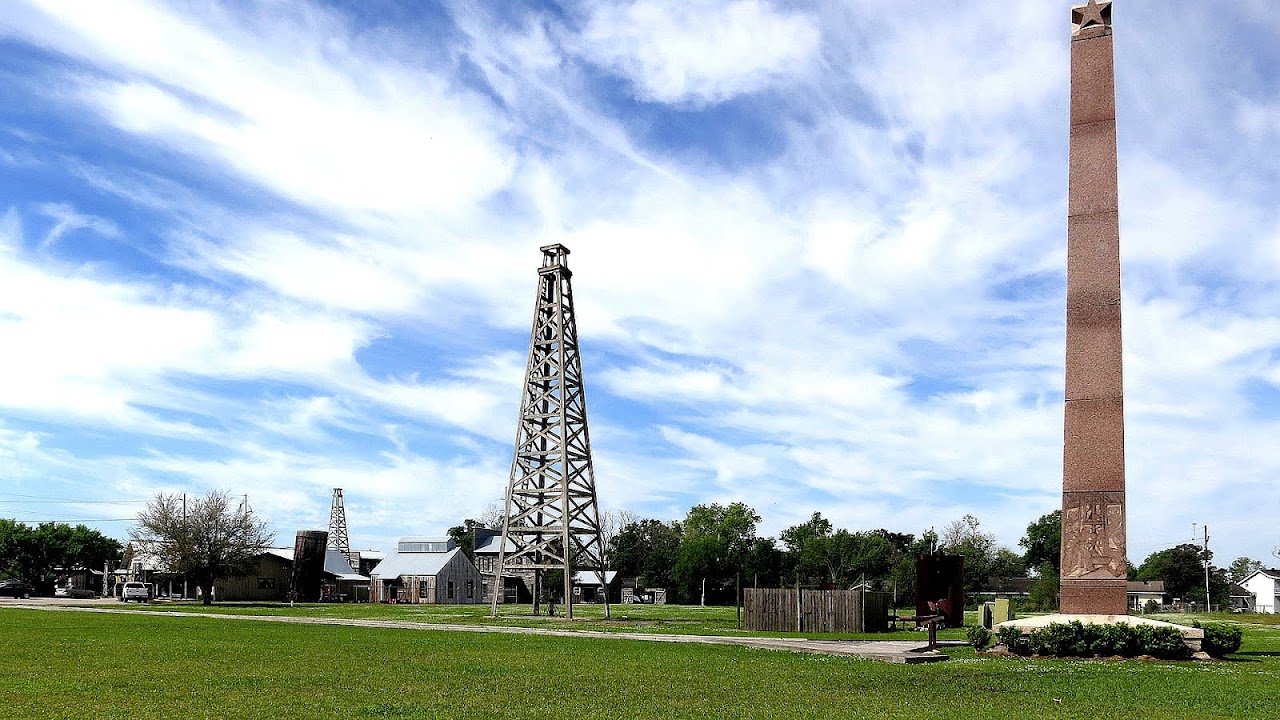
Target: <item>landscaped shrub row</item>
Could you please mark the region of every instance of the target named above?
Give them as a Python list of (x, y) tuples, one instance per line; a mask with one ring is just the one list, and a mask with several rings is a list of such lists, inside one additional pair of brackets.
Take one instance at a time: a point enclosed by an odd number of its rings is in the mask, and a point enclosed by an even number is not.
[[(1107, 657), (1114, 656), (1131, 657), (1147, 655), (1163, 659), (1184, 659), (1190, 656), (1190, 651), (1183, 639), (1181, 632), (1174, 628), (1145, 625), (1111, 624), (1083, 624), (1077, 620), (1067, 623), (1054, 623), (1025, 635), (1017, 628), (1003, 627), (999, 629), (996, 639), (1013, 653), (1023, 655), (1078, 657)], [(1205, 634), (1202, 649), (1212, 657), (1222, 657), (1239, 649), (1242, 636), (1240, 628), (1222, 624), (1211, 624), (1203, 627)], [(990, 633), (971, 633), (969, 638), (974, 647), (981, 650), (990, 642)]]

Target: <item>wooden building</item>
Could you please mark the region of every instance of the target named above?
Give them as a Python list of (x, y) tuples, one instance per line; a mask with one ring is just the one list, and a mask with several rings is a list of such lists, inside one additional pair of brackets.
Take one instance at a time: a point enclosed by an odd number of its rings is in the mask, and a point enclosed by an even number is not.
[[(601, 588), (600, 578), (596, 571), (590, 570), (576, 572), (573, 579), (574, 602), (591, 603), (603, 603), (605, 598)], [(608, 602), (615, 604), (622, 603), (622, 592), (623, 580), (616, 571), (605, 571), (605, 581), (608, 587)], [(634, 588), (634, 582), (630, 585)]]
[(370, 578), (354, 569), (343, 552), (327, 547), (325, 557), (322, 578), (322, 601), (331, 602), (368, 602), (370, 598)]
[[(491, 602), (491, 592), (496, 576), (496, 567), (501, 541), (500, 531), (476, 527), (474, 531), (474, 550), (475, 564), (483, 579), (483, 602), (487, 603)], [(509, 567), (504, 576), (504, 591), (497, 601), (501, 604), (527, 603), (532, 602), (532, 589), (534, 585), (535, 570), (514, 570)], [(515, 543), (508, 539), (506, 545), (506, 552), (508, 556), (516, 551)]]
[[(289, 590), (293, 564), (293, 548), (265, 548), (257, 555), (257, 567), (253, 573), (214, 581), (214, 601), (282, 601), (286, 599)], [(190, 595), (197, 591), (193, 584), (187, 589)]]
[(372, 600), (376, 602), (439, 604), (474, 604), (483, 602), (482, 577), (473, 564), (451, 538), (432, 538), (410, 537), (400, 539), (395, 550), (373, 569), (370, 576)]

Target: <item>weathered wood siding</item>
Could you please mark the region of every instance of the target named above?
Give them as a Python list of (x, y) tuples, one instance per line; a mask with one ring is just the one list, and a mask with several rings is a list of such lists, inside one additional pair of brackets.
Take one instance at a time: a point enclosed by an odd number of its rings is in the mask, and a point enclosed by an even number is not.
[(744, 593), (743, 626), (748, 630), (827, 633), (842, 632), (876, 632), (886, 629), (889, 610), (889, 602), (887, 594), (847, 590), (746, 589)]
[[(436, 577), (435, 594), (435, 604), (477, 604), (482, 602), (483, 592), (481, 575), (470, 560), (460, 552), (444, 566)], [(449, 598), (449, 588), (451, 582), (453, 587), (453, 596)], [(467, 583), (471, 583), (469, 592)], [(421, 602), (432, 602), (425, 599)]]
[[(258, 570), (251, 575), (233, 577), (215, 581), (214, 598), (219, 601), (272, 601), (285, 599), (290, 588), (291, 574), (291, 563), (276, 556), (265, 555), (260, 556)], [(194, 595), (196, 590), (192, 582), (188, 587), (188, 591)], [(180, 580), (176, 585), (181, 588)]]

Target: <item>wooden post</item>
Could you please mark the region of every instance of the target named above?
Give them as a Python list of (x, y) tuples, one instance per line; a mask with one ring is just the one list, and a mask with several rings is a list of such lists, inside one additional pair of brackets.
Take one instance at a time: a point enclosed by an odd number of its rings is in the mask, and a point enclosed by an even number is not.
[(801, 598), (801, 591), (798, 573), (797, 572), (796, 589), (796, 632), (803, 632), (803, 606)]

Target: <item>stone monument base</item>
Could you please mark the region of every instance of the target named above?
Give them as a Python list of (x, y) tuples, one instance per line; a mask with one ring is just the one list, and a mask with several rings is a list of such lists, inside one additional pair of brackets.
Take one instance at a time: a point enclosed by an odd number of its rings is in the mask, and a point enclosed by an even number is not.
[(1195, 653), (1200, 653), (1204, 633), (1203, 629), (1180, 625), (1133, 615), (1100, 615), (1055, 613), (1048, 615), (1020, 618), (995, 625), (992, 632), (997, 632), (1004, 627), (1014, 627), (1020, 629), (1023, 634), (1028, 634), (1034, 630), (1056, 623), (1064, 624), (1075, 621), (1085, 624), (1105, 625), (1122, 623), (1134, 626), (1142, 625), (1173, 628), (1180, 632), (1189, 648)]

